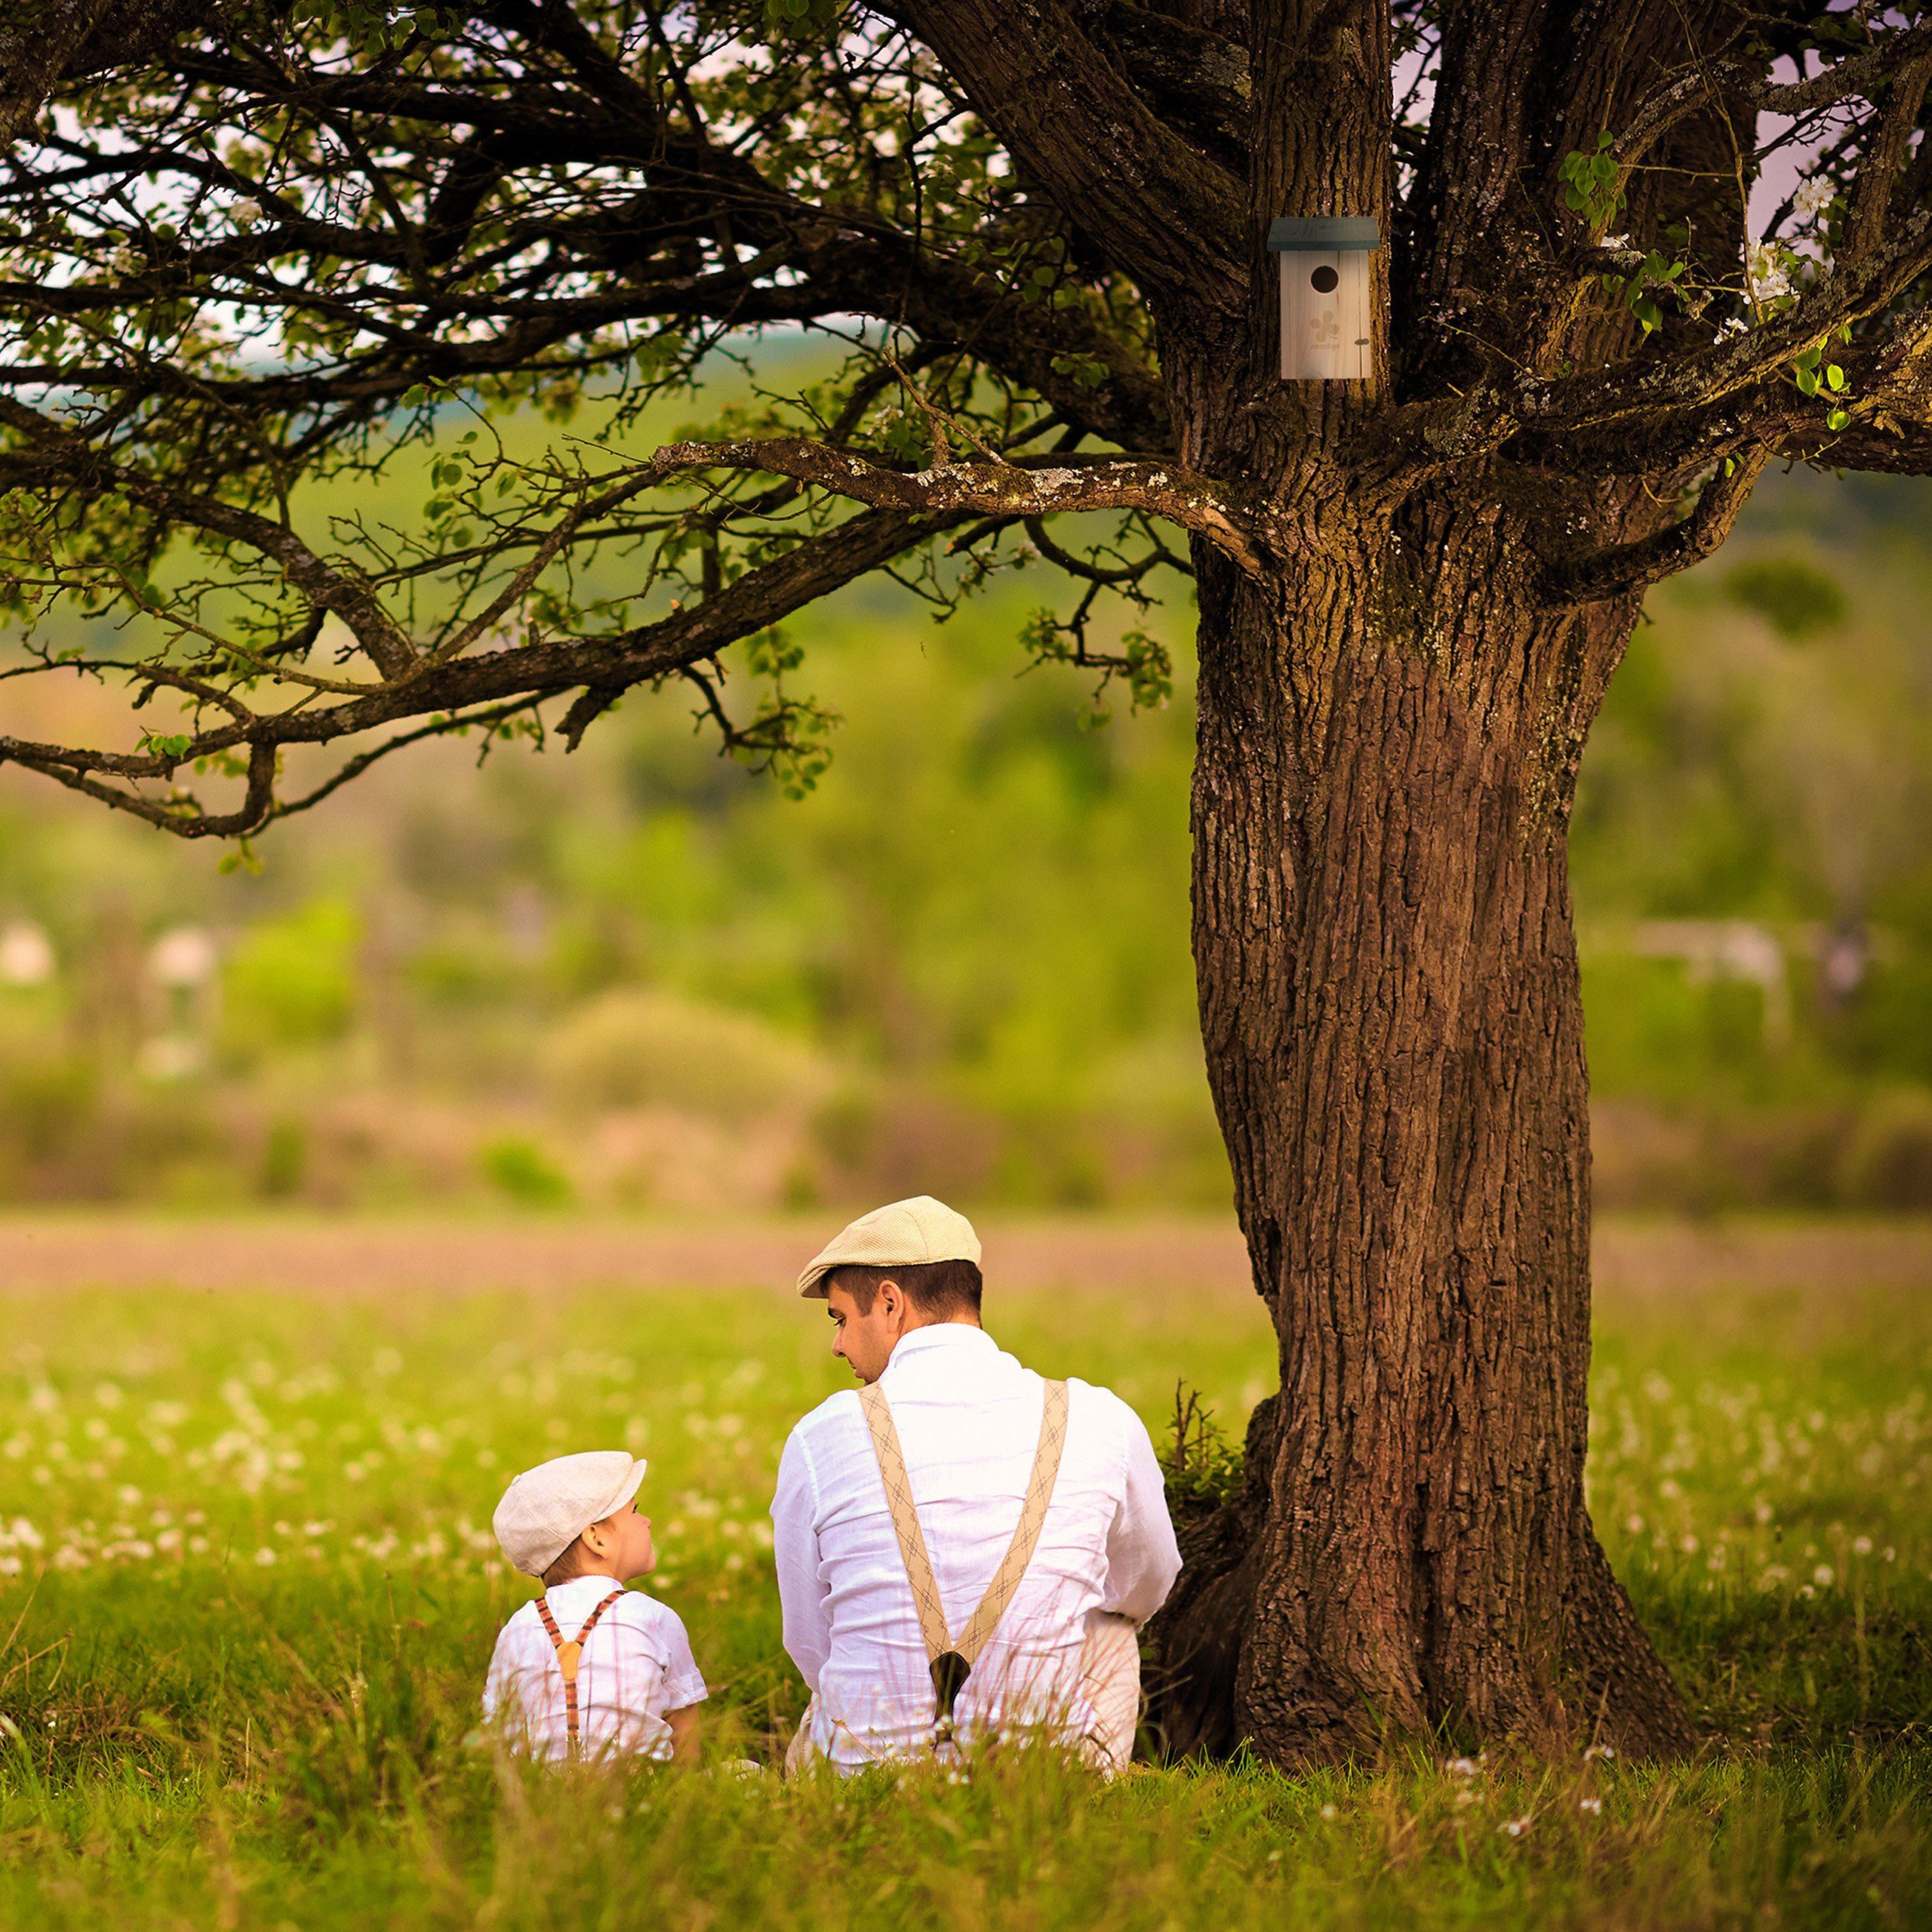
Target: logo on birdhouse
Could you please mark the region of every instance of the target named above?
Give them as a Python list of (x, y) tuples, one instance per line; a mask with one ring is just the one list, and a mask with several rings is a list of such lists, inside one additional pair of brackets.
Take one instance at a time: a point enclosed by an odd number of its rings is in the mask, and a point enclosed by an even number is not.
[(1373, 374), (1371, 257), (1380, 245), (1378, 224), (1372, 218), (1329, 217), (1276, 219), (1270, 226), (1267, 245), (1280, 259), (1281, 374), (1288, 380), (1364, 380)]

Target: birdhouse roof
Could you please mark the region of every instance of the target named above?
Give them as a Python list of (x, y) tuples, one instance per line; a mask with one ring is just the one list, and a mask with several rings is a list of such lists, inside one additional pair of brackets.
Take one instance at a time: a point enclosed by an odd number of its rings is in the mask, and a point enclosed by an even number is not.
[(1322, 217), (1306, 218), (1278, 217), (1272, 221), (1266, 242), (1269, 250), (1274, 252), (1329, 251), (1378, 249), (1380, 245), (1379, 223), (1373, 217)]

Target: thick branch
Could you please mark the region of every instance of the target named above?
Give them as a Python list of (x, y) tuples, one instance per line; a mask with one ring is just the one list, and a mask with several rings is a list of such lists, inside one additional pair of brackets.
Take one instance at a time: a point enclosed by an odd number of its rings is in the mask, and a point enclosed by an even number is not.
[(1761, 445), (1730, 460), (1706, 484), (1690, 513), (1644, 538), (1555, 561), (1543, 573), (1546, 592), (1556, 601), (1581, 605), (1632, 595), (1712, 555), (1726, 538), (1771, 452)]
[(888, 0), (881, 9), (931, 48), (1024, 170), (1108, 260), (1134, 279), (1158, 312), (1195, 326), (1211, 326), (1240, 313), (1250, 287), (1254, 224), (1236, 180), (1158, 121), (1120, 72), (1078, 26), (1061, 0)]
[(1251, 573), (1261, 571), (1257, 546), (1232, 494), (1222, 486), (1178, 466), (1123, 460), (1073, 466), (1048, 457), (1038, 466), (992, 462), (945, 463), (913, 473), (892, 469), (863, 455), (797, 437), (668, 445), (655, 453), (648, 467), (658, 475), (711, 469), (762, 472), (789, 476), (841, 498), (928, 515), (972, 515), (1017, 518), (1087, 511), (1136, 509), (1159, 515), (1200, 535)]

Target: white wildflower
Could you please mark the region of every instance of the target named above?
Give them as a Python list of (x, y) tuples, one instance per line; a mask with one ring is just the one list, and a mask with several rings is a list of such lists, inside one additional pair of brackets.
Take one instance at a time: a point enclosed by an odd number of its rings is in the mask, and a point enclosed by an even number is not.
[(1835, 1581), (1835, 1573), (1831, 1565), (1821, 1563), (1815, 1567), (1813, 1574), (1813, 1582), (1820, 1588), (1830, 1588)]
[(1854, 1539), (1851, 1546), (1854, 1554), (1861, 1556), (1869, 1555), (1872, 1549), (1872, 1540), (1867, 1536), (1861, 1535)]
[(1579, 1799), (1580, 1810), (1586, 1814), (1594, 1815), (1600, 1814), (1602, 1809), (1602, 1801), (1599, 1797), (1586, 1796)]
[(1500, 1828), (1502, 1832), (1513, 1838), (1520, 1838), (1528, 1832), (1533, 1822), (1532, 1817), (1526, 1814), (1504, 1821)]

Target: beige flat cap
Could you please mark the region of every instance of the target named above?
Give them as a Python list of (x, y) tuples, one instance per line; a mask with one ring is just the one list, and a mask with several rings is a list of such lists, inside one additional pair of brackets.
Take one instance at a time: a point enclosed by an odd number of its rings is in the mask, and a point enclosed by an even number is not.
[(635, 1497), (646, 1470), (646, 1462), (620, 1451), (580, 1452), (549, 1460), (514, 1478), (494, 1512), (493, 1527), (508, 1560), (518, 1571), (540, 1577), (586, 1528), (620, 1510)]
[(933, 1197), (922, 1195), (881, 1207), (851, 1223), (816, 1256), (798, 1278), (801, 1297), (823, 1298), (828, 1292), (824, 1279), (835, 1268), (848, 1265), (877, 1266), (912, 1266), (954, 1259), (980, 1263), (982, 1246), (969, 1220)]

